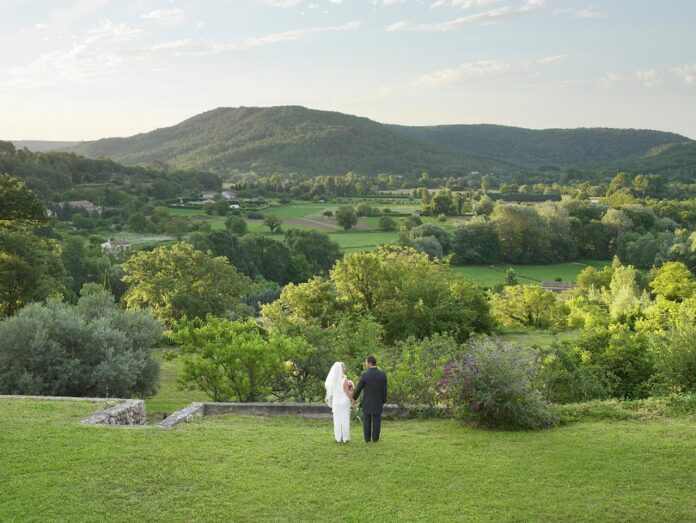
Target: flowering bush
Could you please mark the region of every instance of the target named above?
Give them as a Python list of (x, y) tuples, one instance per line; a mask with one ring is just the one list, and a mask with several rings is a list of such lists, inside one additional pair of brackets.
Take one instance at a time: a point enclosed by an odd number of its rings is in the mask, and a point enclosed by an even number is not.
[(473, 422), (490, 428), (511, 429), (534, 429), (548, 427), (555, 423), (554, 417), (538, 391), (534, 389), (532, 380), (536, 371), (532, 357), (523, 353), (519, 348), (488, 337), (482, 337), (471, 340), (463, 346), (463, 355), (446, 364), (444, 371), (444, 377), (440, 383), (441, 393), (457, 418)]

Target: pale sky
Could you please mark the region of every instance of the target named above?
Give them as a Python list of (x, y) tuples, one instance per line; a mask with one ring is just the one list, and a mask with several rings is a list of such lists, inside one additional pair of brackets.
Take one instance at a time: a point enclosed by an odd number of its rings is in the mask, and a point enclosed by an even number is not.
[(407, 124), (495, 123), (535, 128), (597, 126), (661, 129), (696, 137), (696, 0), (202, 0), (0, 0), (0, 139), (78, 140), (130, 135), (174, 124), (200, 112), (221, 106), (300, 105), (355, 114), (383, 122)]

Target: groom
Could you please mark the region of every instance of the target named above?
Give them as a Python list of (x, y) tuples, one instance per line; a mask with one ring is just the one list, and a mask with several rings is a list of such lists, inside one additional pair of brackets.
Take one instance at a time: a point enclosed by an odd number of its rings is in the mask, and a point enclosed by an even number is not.
[(354, 400), (357, 400), (363, 390), (365, 391), (360, 405), (363, 411), (363, 421), (364, 435), (366, 443), (379, 441), (381, 425), (381, 418), (383, 407), (387, 400), (387, 377), (386, 373), (376, 367), (377, 360), (374, 356), (370, 355), (365, 358), (365, 363), (367, 370), (362, 374), (353, 396)]

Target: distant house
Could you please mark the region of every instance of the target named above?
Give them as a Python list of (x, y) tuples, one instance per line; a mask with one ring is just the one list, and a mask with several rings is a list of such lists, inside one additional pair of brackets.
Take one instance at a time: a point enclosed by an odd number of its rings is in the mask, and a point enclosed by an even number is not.
[(223, 191), (221, 194), (223, 198), (229, 201), (230, 200), (235, 200), (236, 198), (236, 193), (228, 191)]
[(59, 205), (62, 208), (66, 207), (70, 208), (83, 210), (91, 214), (95, 213), (100, 215), (102, 211), (102, 207), (94, 205), (93, 203), (87, 200), (76, 200), (74, 201), (68, 201), (60, 202)]
[(202, 195), (202, 199), (206, 201), (211, 201), (215, 199), (215, 196), (218, 194), (215, 192), (203, 192)]
[(570, 290), (576, 288), (576, 284), (567, 282), (551, 281), (542, 281), (541, 286), (543, 289), (548, 290), (554, 292), (561, 292), (566, 290)]
[(112, 254), (114, 255), (124, 253), (128, 251), (130, 247), (129, 241), (124, 240), (109, 240), (101, 244), (101, 249), (104, 254)]

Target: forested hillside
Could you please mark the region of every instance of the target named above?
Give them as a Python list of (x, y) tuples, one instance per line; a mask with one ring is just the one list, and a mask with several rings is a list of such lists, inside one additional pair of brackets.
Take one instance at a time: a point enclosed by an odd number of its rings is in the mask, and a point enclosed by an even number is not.
[(59, 150), (78, 145), (80, 141), (59, 141), (37, 140), (12, 140), (12, 142), (18, 150), (19, 149), (26, 148), (34, 152), (46, 152)]
[(625, 172), (633, 174), (650, 174), (657, 175), (666, 180), (670, 179), (688, 182), (693, 182), (696, 178), (696, 142), (692, 141), (660, 148), (656, 151), (652, 151), (646, 156), (636, 159), (595, 166), (591, 169), (603, 175), (612, 175), (618, 172)]
[(417, 127), (389, 125), (390, 129), (405, 136), (425, 141), (467, 154), (477, 154), (516, 164), (531, 166), (553, 165), (562, 167), (591, 162), (610, 162), (642, 157), (655, 147), (688, 141), (689, 139), (678, 134), (649, 130), (599, 128), (553, 129), (536, 130), (496, 125), (481, 124), (477, 125), (450, 125)]
[(252, 170), (261, 174), (296, 172), (305, 175), (339, 175), (351, 171), (367, 175), (385, 173), (412, 176), (427, 170), (432, 176), (458, 176), (472, 171), (499, 172), (515, 169), (498, 161), (449, 150), (395, 133), (383, 125), (368, 119), (334, 112), (312, 110), (296, 106), (265, 108), (218, 108), (198, 115), (174, 126), (126, 138), (110, 138), (81, 144), (72, 150), (90, 157), (106, 156), (125, 163), (144, 164), (158, 160), (183, 169), (197, 169), (220, 173)]
[(220, 189), (221, 179), (216, 174), (179, 170), (171, 170), (166, 166), (159, 164), (147, 167), (122, 165), (109, 159), (90, 159), (70, 152), (32, 152), (25, 149), (17, 150), (11, 142), (0, 141), (0, 174), (7, 174), (21, 179), (38, 195), (44, 200), (58, 200), (68, 196), (78, 199), (85, 197), (85, 190), (100, 188), (102, 192), (124, 191), (128, 193), (163, 198), (173, 197), (192, 192), (208, 189)]

